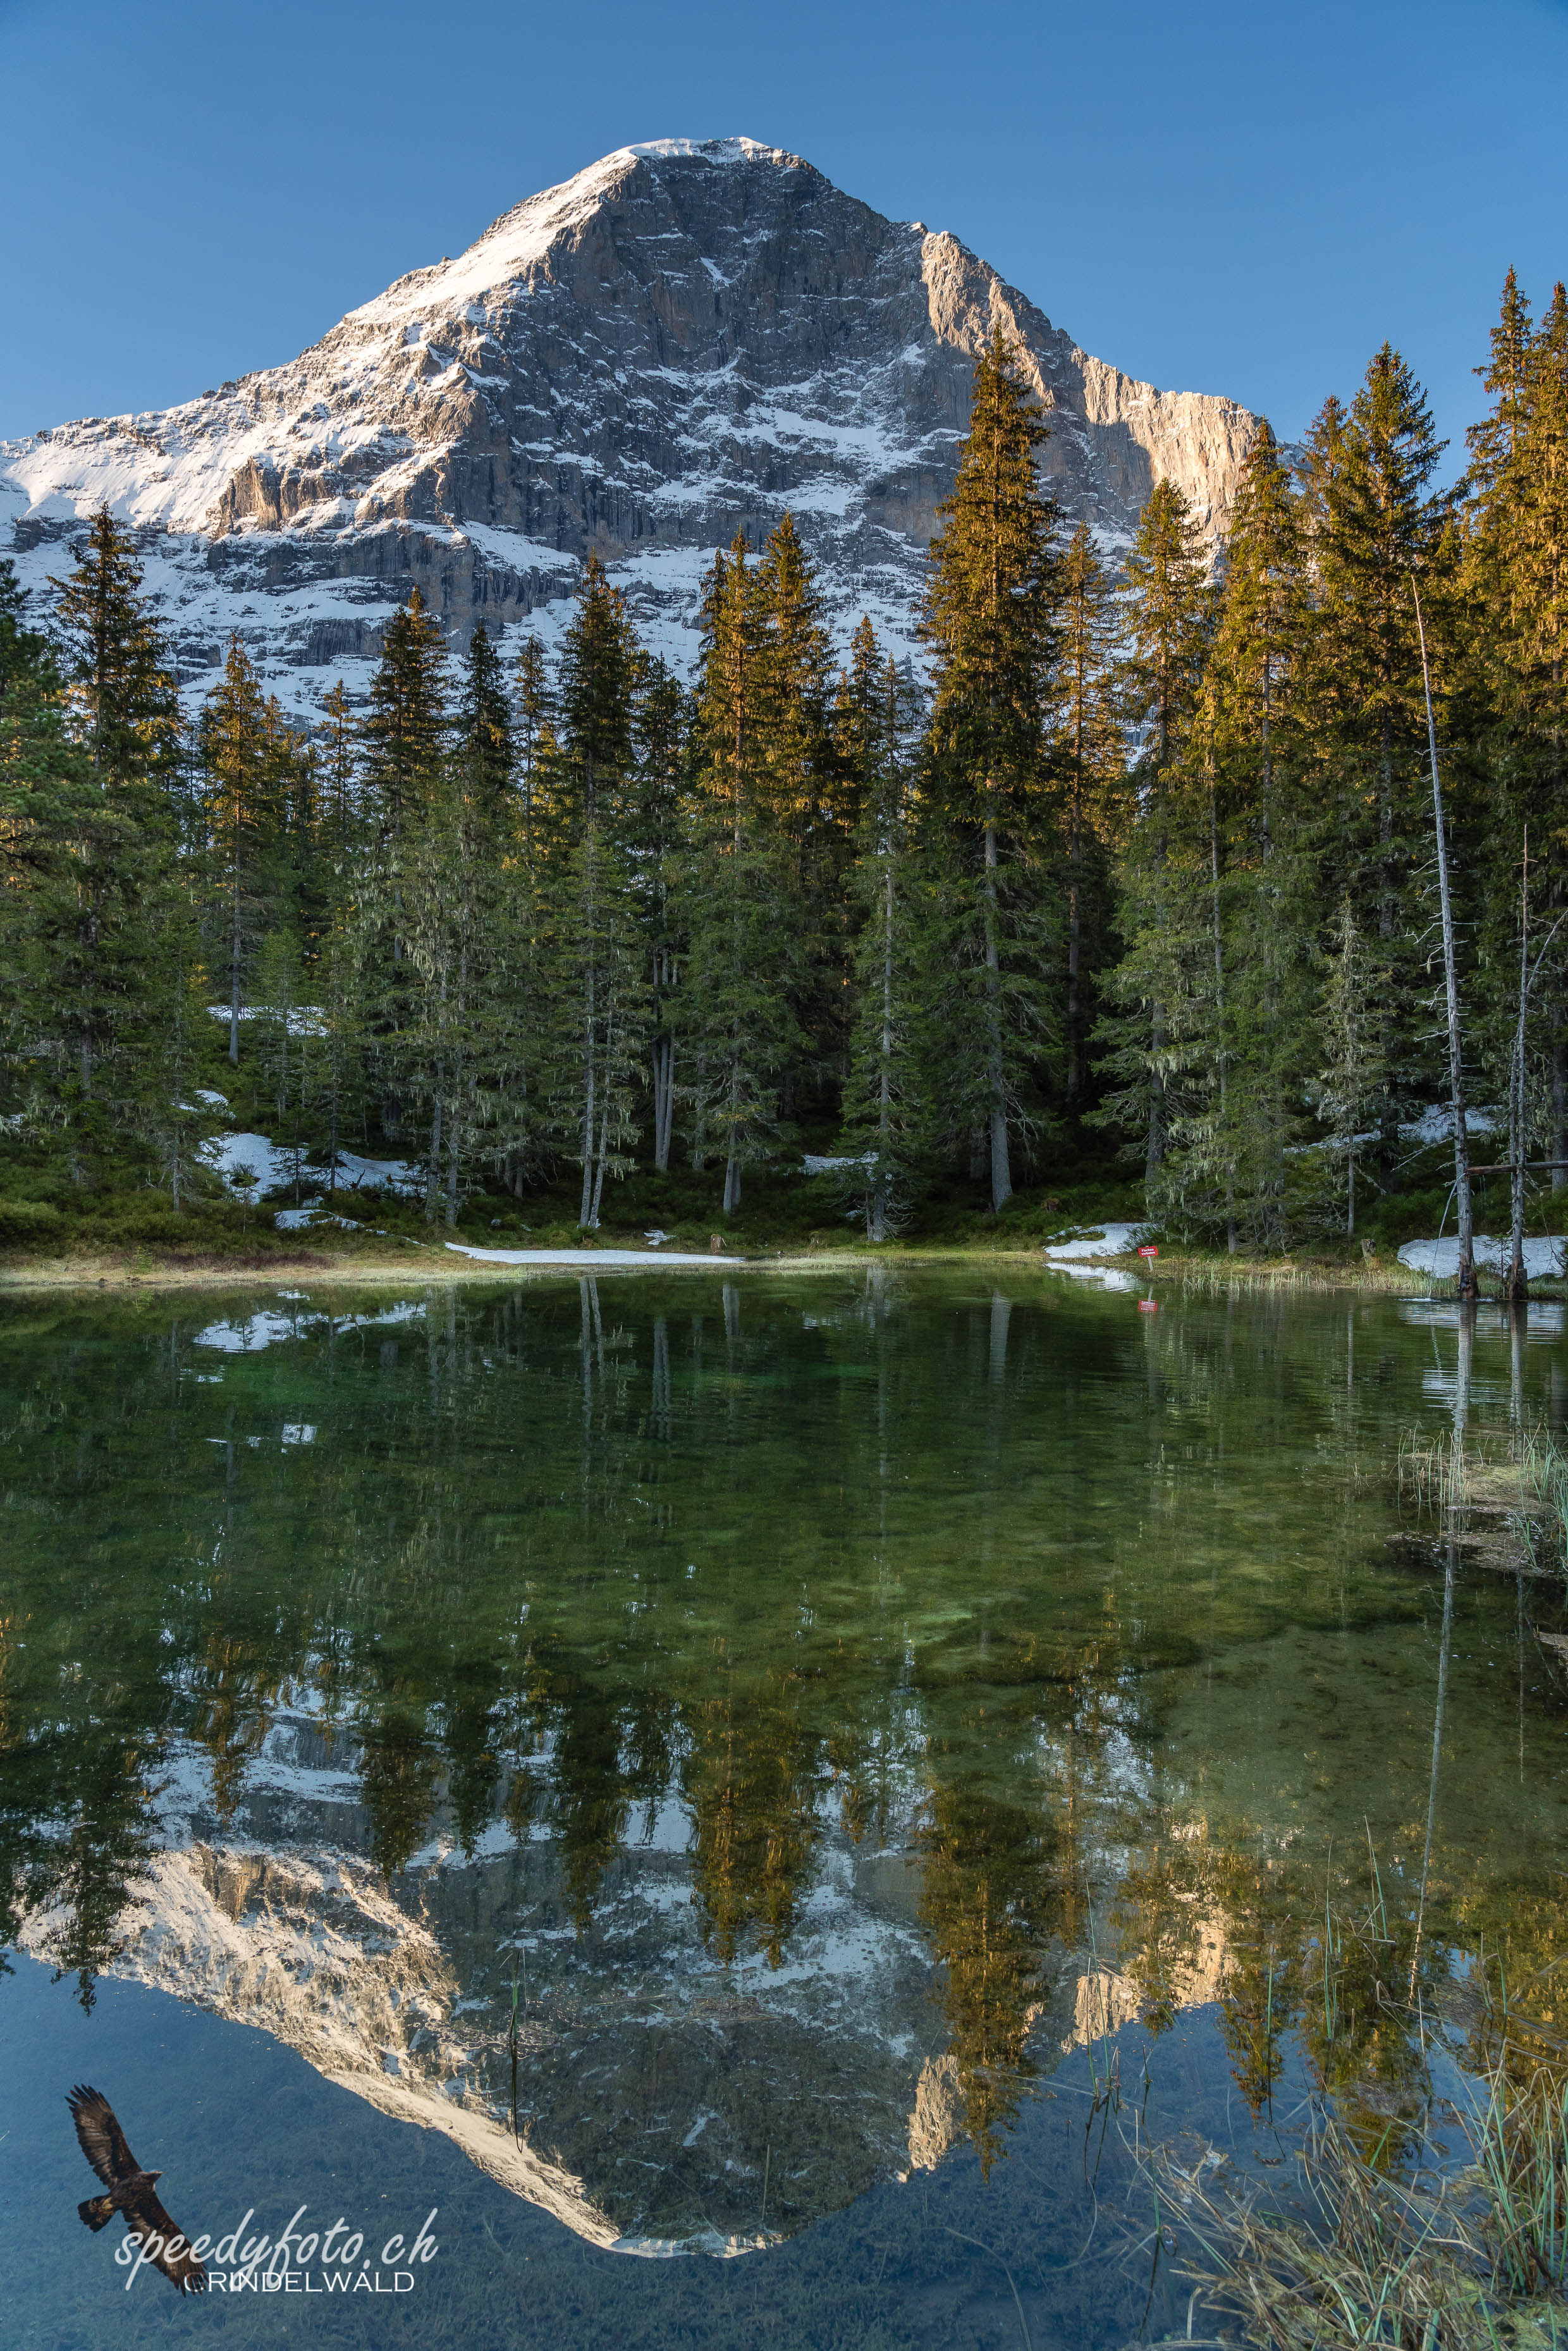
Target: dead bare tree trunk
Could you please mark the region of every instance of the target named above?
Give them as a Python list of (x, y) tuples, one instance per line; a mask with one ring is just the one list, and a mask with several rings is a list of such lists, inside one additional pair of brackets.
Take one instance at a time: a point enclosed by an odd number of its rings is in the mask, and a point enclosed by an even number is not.
[(1522, 1256), (1525, 1192), (1524, 1074), (1529, 977), (1529, 876), (1528, 828), (1524, 834), (1521, 897), (1520, 973), (1517, 1025), (1510, 1070), (1509, 1125), (1511, 1172), (1511, 1249), (1509, 1268), (1504, 1285), (1504, 1299), (1511, 1305), (1528, 1301), (1528, 1284)]
[(1423, 674), (1431, 770), (1446, 987), (1458, 1227), (1458, 1258), (1456, 1292), (1460, 1300), (1474, 1301), (1479, 1296), (1473, 1249), (1473, 1217), (1462, 1072), (1462, 1053), (1454, 932), (1437, 749), (1424, 626), (1415, 579), (1412, 573)]

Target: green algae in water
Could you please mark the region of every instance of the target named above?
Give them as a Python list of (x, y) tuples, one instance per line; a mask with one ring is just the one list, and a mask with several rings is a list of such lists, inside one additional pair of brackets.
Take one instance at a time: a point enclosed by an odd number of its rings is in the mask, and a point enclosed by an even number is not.
[[(1085, 2200), (1056, 2142), (1119, 2042), (1149, 2061), (1155, 2111), (1222, 2144), (1266, 2122), (1288, 2087), (1325, 2084), (1373, 2118), (1418, 2104), (1421, 2055), (1348, 1968), (1324, 2001), (1324, 1902), (1365, 1900), (1374, 1867), (1399, 1932), (1412, 1938), (1431, 1783), (1443, 1582), (1395, 1546), (1400, 1437), (1449, 1423), (1457, 1334), (1408, 1303), (1255, 1299), (1134, 1304), (1010, 1270), (1002, 1285), (932, 1273), (660, 1278), (340, 1297), (208, 1297), (11, 1309), (0, 1329), (5, 1583), (3, 1875), (11, 1938), (65, 1974), (25, 2029), (46, 2076), (50, 2015), (74, 2001), (60, 2088), (133, 1977), (210, 2036), (256, 2027), (327, 2097), (427, 2161), (434, 2121), (465, 2211), (534, 2210), (533, 2265), (594, 2263), (591, 2302), (651, 2341), (733, 2308), (735, 2264), (684, 2266), (678, 2314), (597, 2246), (769, 2246), (757, 2276), (815, 2264), (790, 2339), (964, 2340), (948, 2286), (1017, 2325), (994, 2249), (1004, 2237), (1061, 2340), (1098, 2340), (1057, 2257)], [(1432, 1862), (1416, 1967), (1429, 2013), (1483, 1948), (1520, 1976), (1554, 1957), (1563, 1792), (1561, 1704), (1511, 1581), (1470, 1568), (1455, 1586)], [(1483, 1317), (1469, 1381), (1475, 1426), (1561, 1423), (1561, 1334), (1539, 1313), (1521, 1347)], [(441, 2307), (500, 2289), (506, 2264), (481, 2229)], [(873, 2209), (885, 2243), (871, 2326), (857, 2263)], [(1108, 2342), (1134, 2325), (1089, 2255)], [(235, 2170), (235, 2187), (288, 2161), (265, 2136)]]

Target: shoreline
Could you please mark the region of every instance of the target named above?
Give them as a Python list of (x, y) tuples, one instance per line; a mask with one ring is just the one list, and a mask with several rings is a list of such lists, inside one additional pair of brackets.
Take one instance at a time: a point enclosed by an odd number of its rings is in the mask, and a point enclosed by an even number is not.
[[(566, 1274), (638, 1277), (649, 1273), (854, 1273), (873, 1267), (1028, 1268), (1093, 1289), (1103, 1274), (1116, 1277), (1111, 1288), (1124, 1294), (1129, 1283), (1150, 1290), (1247, 1288), (1414, 1298), (1450, 1298), (1453, 1282), (1392, 1263), (1352, 1265), (1311, 1259), (1262, 1259), (1170, 1252), (1151, 1266), (1132, 1253), (1056, 1264), (1043, 1254), (1045, 1244), (848, 1247), (827, 1250), (760, 1249), (733, 1256), (605, 1248), (468, 1255), (467, 1246), (408, 1241), (384, 1253), (303, 1249), (191, 1263), (149, 1261), (150, 1253), (19, 1259), (0, 1266), (0, 1297), (74, 1291), (169, 1291), (234, 1287), (259, 1290), (300, 1280), (362, 1287), (414, 1279), (426, 1285), (530, 1281)], [(1568, 1294), (1568, 1285), (1544, 1279), (1532, 1286), (1532, 1299), (1557, 1301)]]

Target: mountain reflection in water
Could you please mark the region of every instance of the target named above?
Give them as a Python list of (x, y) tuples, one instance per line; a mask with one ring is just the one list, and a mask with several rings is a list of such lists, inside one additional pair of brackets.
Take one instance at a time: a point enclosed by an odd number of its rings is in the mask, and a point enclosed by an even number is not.
[[(1417, 1938), (1445, 1576), (1395, 1547), (1400, 1435), (1448, 1426), (1464, 1332), (1381, 1301), (1172, 1298), (1163, 1314), (1011, 1267), (996, 1283), (939, 1273), (634, 1278), (363, 1296), (10, 1302), (0, 1328), (7, 1579), (0, 1635), (0, 1936), (76, 1977), (85, 2004), (104, 1972), (133, 1977), (265, 2029), (390, 2115), (440, 2126), (495, 2177), (602, 2245), (741, 2250), (771, 2241), (968, 2140), (992, 2167), (1030, 2085), (1136, 2015), (1156, 2034), (1190, 2006), (1215, 2002), (1239, 2101), (1264, 2113), (1291, 2052), (1376, 2134), (1416, 2099), (1421, 2052), (1347, 1959), (1332, 2004), (1322, 1998), (1324, 1900), (1364, 1900), (1376, 1865), (1391, 1937), (1433, 2014), (1481, 1945), (1520, 1978), (1554, 1955), (1563, 1708), (1511, 1581), (1478, 1570), (1448, 1580), (1440, 1801)], [(1473, 1340), (1473, 1417), (1563, 1424), (1561, 1333), (1489, 1318)]]

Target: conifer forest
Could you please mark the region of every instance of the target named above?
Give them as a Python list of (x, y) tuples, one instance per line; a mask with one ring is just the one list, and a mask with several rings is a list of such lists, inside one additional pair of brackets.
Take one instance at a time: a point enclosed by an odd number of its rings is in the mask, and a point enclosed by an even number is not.
[[(960, 1197), (991, 1217), (1091, 1168), (1143, 1189), (1145, 1213), (1193, 1241), (1259, 1254), (1365, 1232), (1405, 1182), (1402, 1127), (1458, 1084), (1498, 1121), (1496, 1157), (1568, 1182), (1568, 298), (1559, 284), (1539, 320), (1511, 275), (1483, 372), (1489, 404), (1455, 482), (1412, 369), (1385, 344), (1349, 400), (1326, 399), (1300, 446), (1255, 438), (1223, 545), (1211, 554), (1176, 486), (1155, 486), (1133, 545), (1111, 549), (1062, 521), (1036, 466), (1050, 425), (1004, 338), (981, 354), (956, 480), (930, 552), (923, 664), (893, 662), (865, 618), (841, 658), (793, 521), (716, 554), (706, 582), (701, 660), (688, 681), (649, 653), (591, 554), (556, 659), (532, 639), (505, 663), (483, 627), (453, 647), (413, 594), (390, 622), (368, 706), (334, 693), (319, 732), (289, 724), (236, 638), (199, 708), (182, 702), (129, 536), (103, 508), (47, 605), (0, 567), (0, 799), (5, 832), (3, 1078), (11, 1235), (132, 1194), (182, 1217), (221, 1188), (202, 1150), (219, 1100), (295, 1155), (302, 1186), (329, 1199), (340, 1153), (382, 1153), (406, 1164), (430, 1225), (517, 1218), (546, 1193), (591, 1233), (632, 1176), (667, 1178), (719, 1224), (808, 1150), (832, 1163), (833, 1217), (873, 1241), (926, 1231), (936, 1204)], [(1458, 1059), (1450, 1071), (1438, 850), (1451, 891)]]

